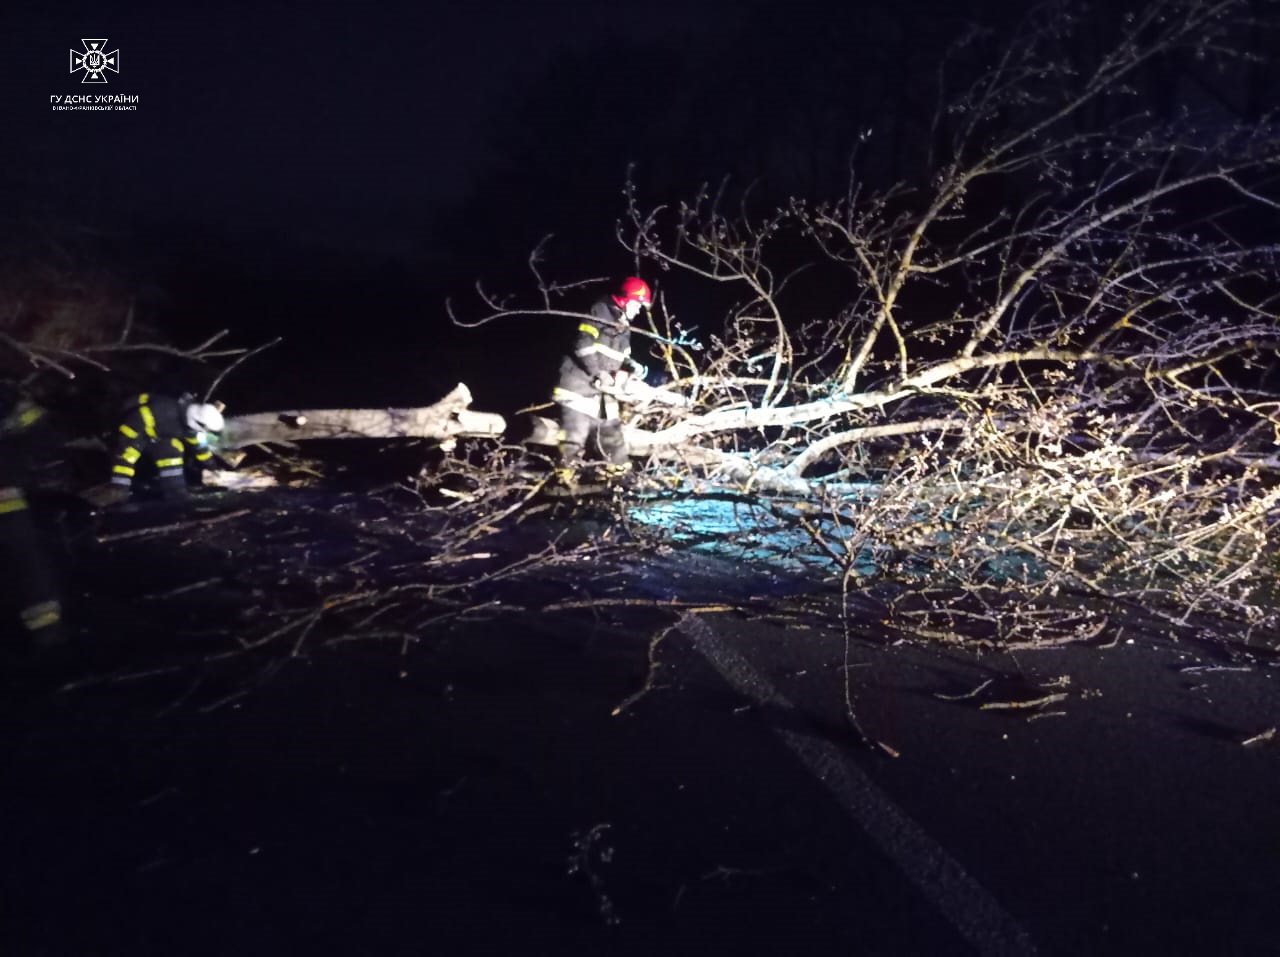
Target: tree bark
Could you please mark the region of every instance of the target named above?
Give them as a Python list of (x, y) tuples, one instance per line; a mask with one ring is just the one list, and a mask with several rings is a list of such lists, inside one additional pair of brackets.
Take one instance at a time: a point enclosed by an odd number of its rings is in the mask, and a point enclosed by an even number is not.
[(465, 384), (459, 383), (450, 393), (433, 405), (415, 408), (290, 410), (278, 410), (228, 417), (218, 444), (219, 450), (232, 450), (263, 443), (290, 443), (315, 439), (424, 438), (448, 441), (461, 437), (498, 437), (504, 433), (507, 424), (501, 415), (470, 410), (472, 395)]

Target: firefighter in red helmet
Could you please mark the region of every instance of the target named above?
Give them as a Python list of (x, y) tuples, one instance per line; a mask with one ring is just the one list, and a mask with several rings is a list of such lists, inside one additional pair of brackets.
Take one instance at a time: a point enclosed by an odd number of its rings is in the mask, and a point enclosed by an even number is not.
[(629, 323), (652, 304), (651, 288), (643, 279), (628, 276), (613, 293), (595, 302), (589, 310), (590, 318), (580, 322), (572, 352), (562, 359), (558, 383), (553, 392), (553, 398), (559, 408), (562, 437), (560, 445), (560, 478), (570, 484), (588, 449), (604, 461), (609, 473), (622, 474), (629, 468), (628, 453), (621, 423), (619, 401), (625, 401), (626, 383), (631, 375), (643, 380), (647, 369), (631, 357)]

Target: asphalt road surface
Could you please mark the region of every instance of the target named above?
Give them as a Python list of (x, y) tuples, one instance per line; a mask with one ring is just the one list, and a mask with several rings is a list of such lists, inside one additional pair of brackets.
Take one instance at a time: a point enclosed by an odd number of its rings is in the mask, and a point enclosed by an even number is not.
[[(4, 850), (0, 888), (0, 952), (6, 955), (551, 954), (1189, 954), (1280, 954), (1273, 908), (1280, 870), (1280, 743), (1266, 734), (1280, 723), (1274, 662), (1238, 647), (1177, 645), (1141, 636), (1102, 636), (1108, 645), (981, 655), (941, 647), (846, 639), (831, 598), (779, 594), (768, 614), (657, 611), (625, 606), (473, 619), (408, 651), (369, 640), (332, 643), (229, 675), (190, 667), (150, 676), (142, 664), (107, 681), (85, 682), (85, 663), (63, 662), (57, 675), (11, 672), (0, 708)], [(678, 579), (683, 597), (702, 602), (736, 581), (732, 564), (674, 565), (637, 570), (635, 593)]]

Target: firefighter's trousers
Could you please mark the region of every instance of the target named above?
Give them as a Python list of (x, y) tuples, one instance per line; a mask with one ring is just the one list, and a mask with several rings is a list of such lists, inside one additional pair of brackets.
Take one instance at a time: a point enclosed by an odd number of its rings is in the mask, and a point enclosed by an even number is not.
[(563, 436), (560, 447), (561, 459), (565, 465), (575, 466), (583, 460), (585, 451), (589, 451), (609, 464), (626, 465), (629, 459), (617, 401), (605, 396), (585, 397), (557, 388), (555, 398), (560, 410), (560, 420)]
[(142, 436), (134, 438), (120, 441), (113, 469), (112, 483), (130, 488), (136, 493), (150, 494), (165, 499), (183, 499), (189, 491), (184, 465), (185, 450), (183, 440), (173, 436), (162, 436), (152, 439)]

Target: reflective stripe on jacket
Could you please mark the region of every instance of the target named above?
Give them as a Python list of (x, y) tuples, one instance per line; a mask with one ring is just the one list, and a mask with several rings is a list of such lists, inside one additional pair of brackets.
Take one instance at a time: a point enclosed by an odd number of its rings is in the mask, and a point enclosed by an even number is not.
[(17, 487), (0, 487), (0, 515), (20, 511), (27, 508), (26, 500), (21, 488)]
[(56, 600), (48, 600), (21, 609), (20, 615), (25, 629), (31, 633), (58, 624), (61, 620), (61, 603)]
[(592, 383), (598, 374), (615, 373), (629, 364), (630, 351), (630, 334), (623, 312), (607, 298), (594, 303), (590, 310), (591, 319), (580, 322), (571, 354), (565, 356), (561, 363), (558, 388), (568, 393), (594, 398), (601, 394)]

